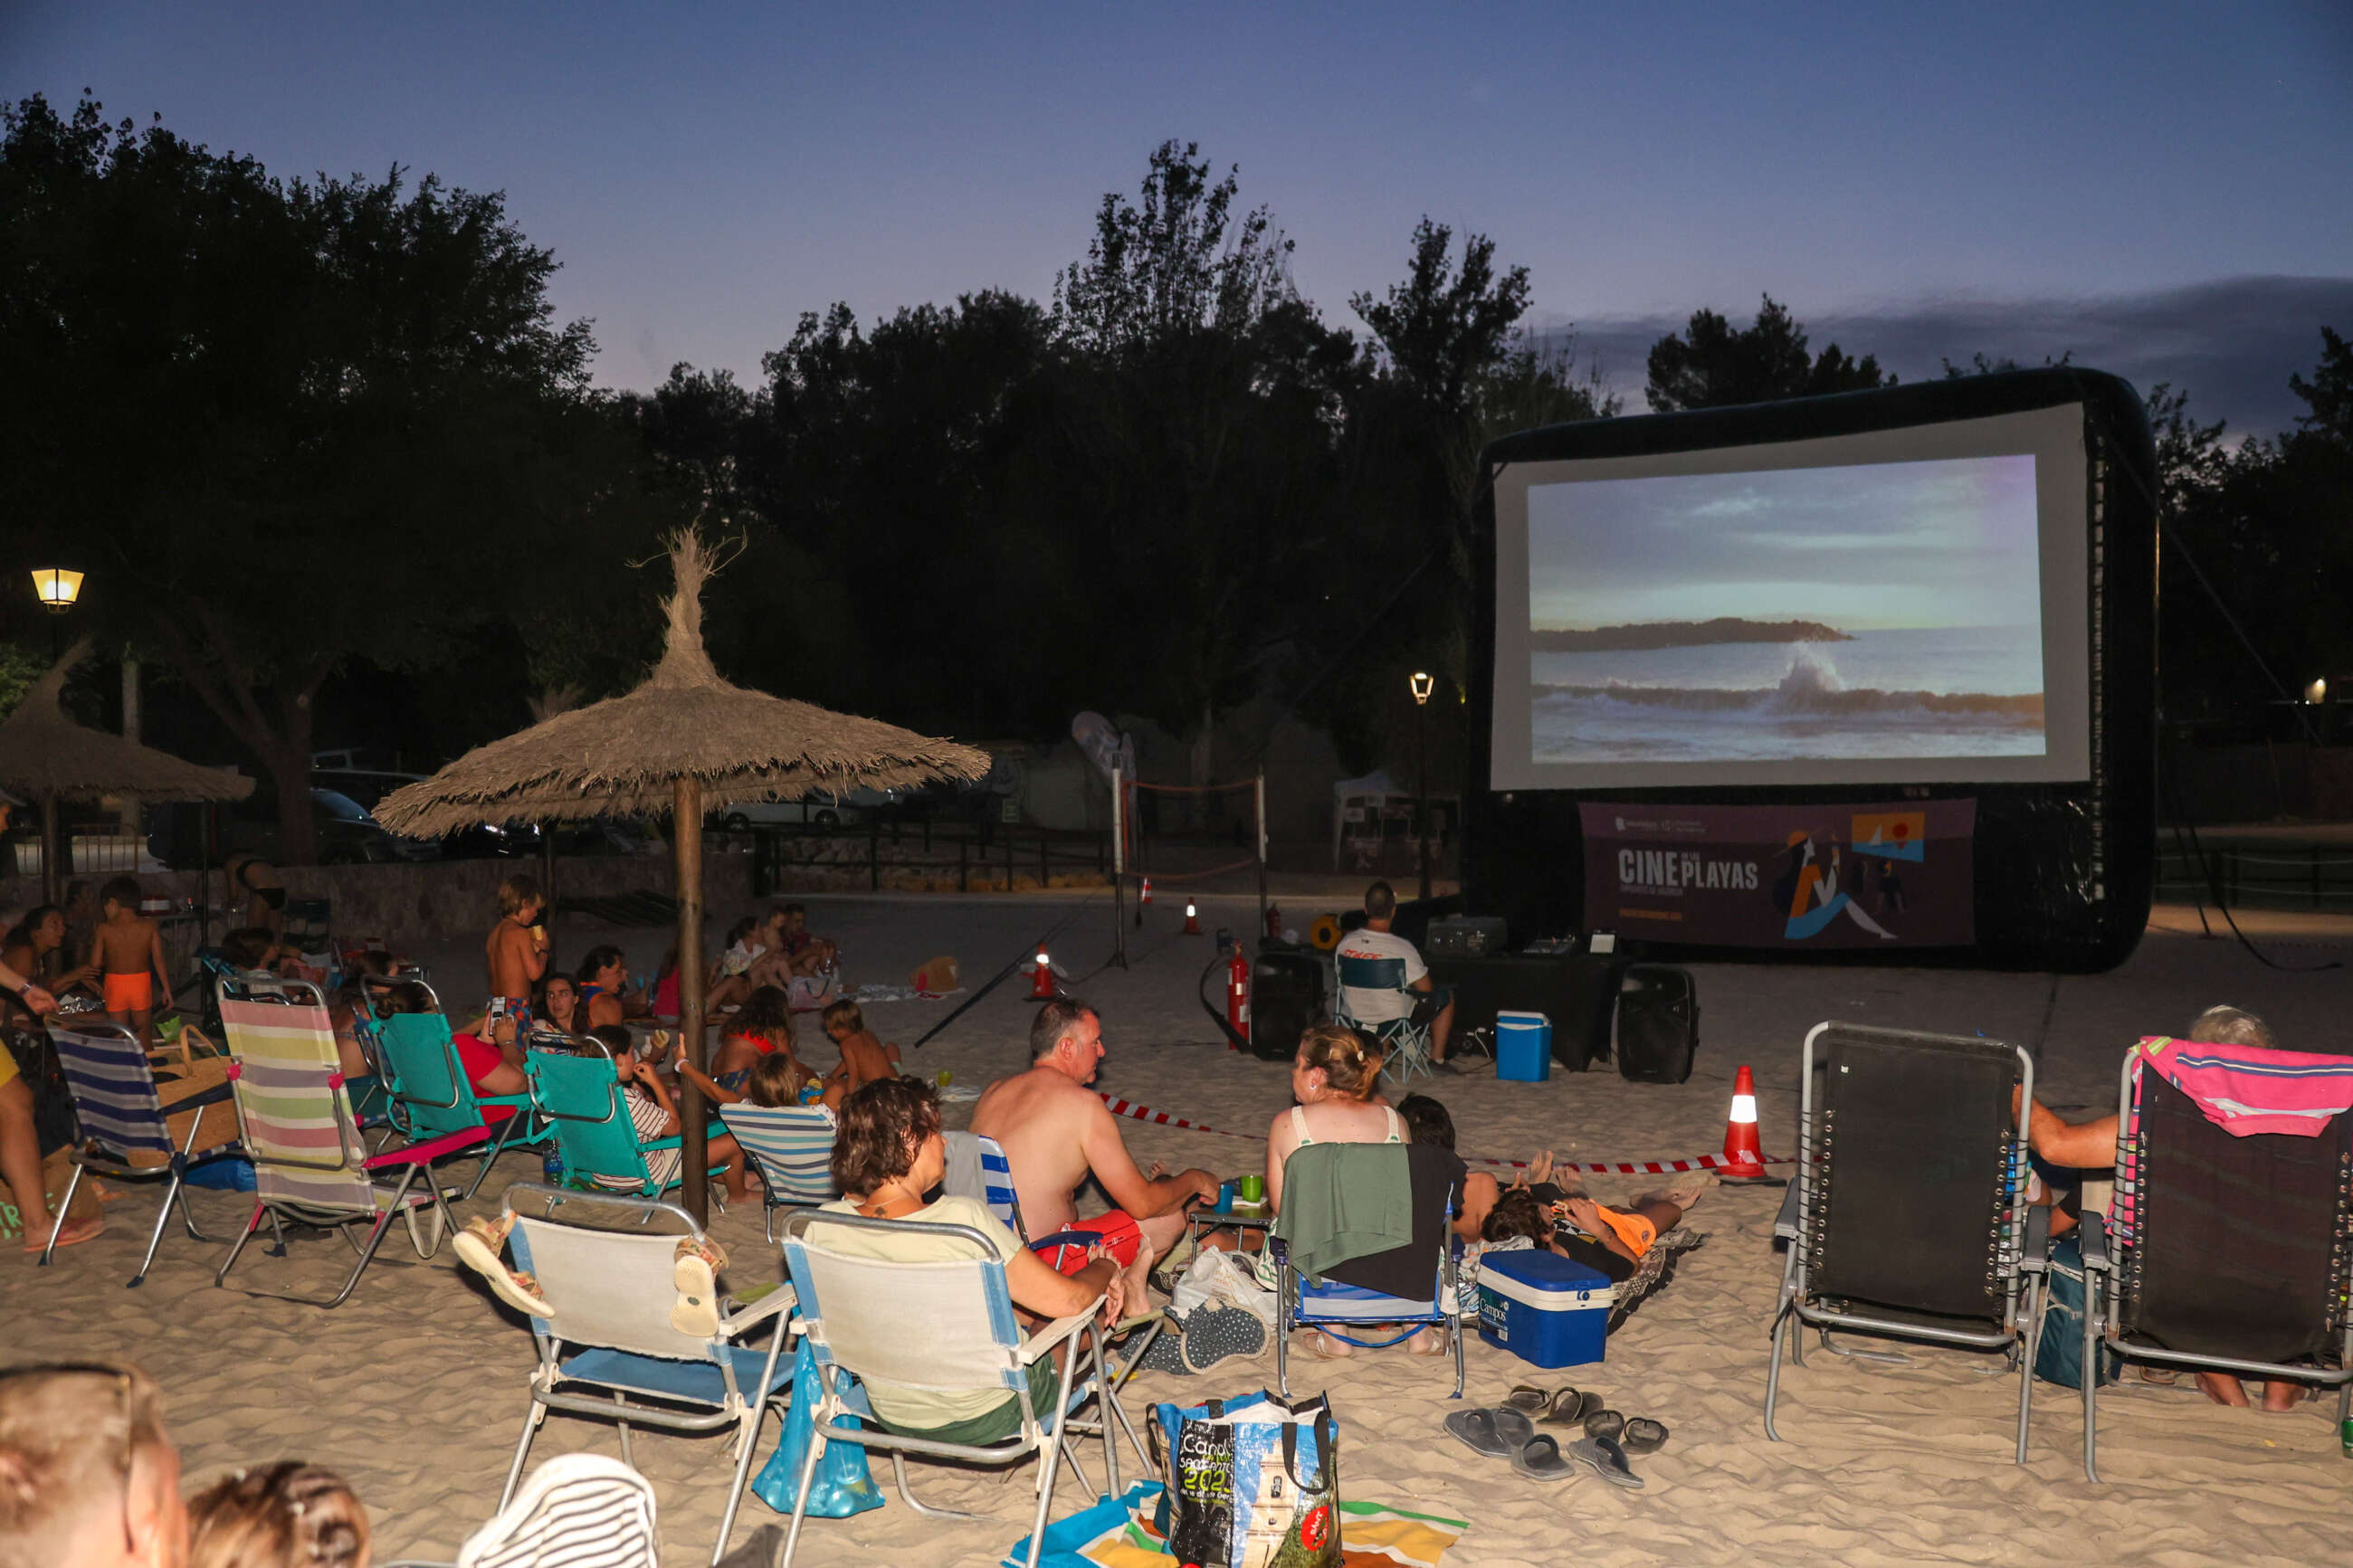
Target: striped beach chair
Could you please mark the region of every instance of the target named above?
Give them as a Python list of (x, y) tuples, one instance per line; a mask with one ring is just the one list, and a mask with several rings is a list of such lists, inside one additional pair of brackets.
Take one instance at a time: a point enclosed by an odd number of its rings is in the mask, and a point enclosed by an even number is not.
[(944, 1132), (948, 1162), (943, 1183), (944, 1192), (982, 1201), (995, 1217), (1026, 1241), (1029, 1239), (1020, 1214), (1018, 1194), (1004, 1150), (994, 1138), (960, 1131)]
[[(225, 1082), (174, 1103), (173, 1112), (197, 1111), (189, 1123), (186, 1145), (175, 1147), (147, 1057), (128, 1028), (96, 1021), (74, 1028), (52, 1023), (47, 1030), (72, 1097), (84, 1142), (73, 1152), (74, 1170), (58, 1212), (68, 1213), (85, 1172), (125, 1182), (164, 1182), (166, 1185), (145, 1254), (128, 1287), (141, 1286), (157, 1254), (163, 1235), (175, 1205), (190, 1237), (200, 1243), (207, 1239), (196, 1226), (184, 1194), (187, 1172), (244, 1154), (234, 1137), (199, 1152), (195, 1146), (205, 1124), (204, 1109), (228, 1101), (232, 1089)], [(134, 1164), (138, 1154), (167, 1156), (164, 1166)], [(55, 1247), (54, 1232), (39, 1260), (47, 1268)]]
[(745, 1101), (722, 1106), (718, 1114), (762, 1180), (767, 1239), (775, 1242), (774, 1216), (776, 1208), (818, 1205), (840, 1195), (831, 1177), (829, 1166), (838, 1124), (833, 1111), (822, 1106), (763, 1108)]
[[(266, 1217), (273, 1229), (272, 1256), (286, 1255), (285, 1223), (337, 1230), (364, 1221), (371, 1228), (352, 1273), (336, 1293), (327, 1299), (252, 1291), (332, 1309), (348, 1299), (378, 1248), (394, 1215), (404, 1218), (418, 1258), (430, 1258), (453, 1226), (432, 1162), (479, 1145), (489, 1135), (479, 1128), (370, 1155), (362, 1141), (348, 1097), (326, 1008), (316, 988), (305, 982), (221, 981), (218, 1005), (231, 1056), (230, 1081), (247, 1150), (256, 1164), (257, 1188), (254, 1213), (215, 1275), (221, 1286)], [(431, 1208), (430, 1240), (418, 1223), (417, 1210)]]

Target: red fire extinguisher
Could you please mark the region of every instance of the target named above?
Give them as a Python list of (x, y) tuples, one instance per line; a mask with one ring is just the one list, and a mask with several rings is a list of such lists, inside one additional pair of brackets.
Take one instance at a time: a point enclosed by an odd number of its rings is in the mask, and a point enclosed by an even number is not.
[(1228, 958), (1227, 1019), (1229, 1029), (1229, 1047), (1239, 1052), (1242, 1047), (1236, 1040), (1248, 1040), (1250, 1037), (1250, 964), (1240, 942), (1234, 942), (1229, 950)]
[(1266, 933), (1269, 938), (1280, 941), (1282, 935), (1282, 912), (1278, 904), (1270, 904), (1266, 915)]

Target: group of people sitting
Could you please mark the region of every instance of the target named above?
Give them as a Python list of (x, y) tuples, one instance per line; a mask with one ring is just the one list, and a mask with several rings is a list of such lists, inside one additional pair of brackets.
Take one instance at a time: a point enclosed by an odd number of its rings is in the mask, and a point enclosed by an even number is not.
[(0, 1568), (368, 1568), (371, 1532), (365, 1508), (340, 1477), (296, 1460), (237, 1469), (184, 1498), (179, 1454), (164, 1426), (158, 1386), (144, 1373), (128, 1364), (33, 1363), (0, 1371)]

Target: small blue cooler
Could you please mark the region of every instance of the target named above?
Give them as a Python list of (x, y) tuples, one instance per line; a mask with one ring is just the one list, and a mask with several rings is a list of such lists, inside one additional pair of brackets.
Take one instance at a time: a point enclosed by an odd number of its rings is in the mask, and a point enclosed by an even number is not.
[(1535, 1082), (1547, 1081), (1550, 1076), (1552, 1024), (1546, 1015), (1534, 1012), (1502, 1011), (1497, 1014), (1496, 1033), (1497, 1079)]
[(1532, 1249), (1486, 1253), (1480, 1258), (1478, 1327), (1482, 1338), (1539, 1367), (1556, 1368), (1603, 1362), (1608, 1318), (1616, 1294), (1609, 1279), (1599, 1271), (1546, 1250)]

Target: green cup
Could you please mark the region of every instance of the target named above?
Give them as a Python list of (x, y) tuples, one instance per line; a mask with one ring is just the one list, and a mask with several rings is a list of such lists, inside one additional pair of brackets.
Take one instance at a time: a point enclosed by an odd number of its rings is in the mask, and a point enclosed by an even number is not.
[(1251, 1174), (1240, 1177), (1238, 1190), (1240, 1198), (1246, 1205), (1255, 1205), (1263, 1202), (1265, 1197), (1265, 1184), (1263, 1174)]
[(952, 1086), (954, 1079), (954, 1074), (952, 1070), (943, 1068), (936, 1076), (936, 1084), (939, 1089), (944, 1089)]

